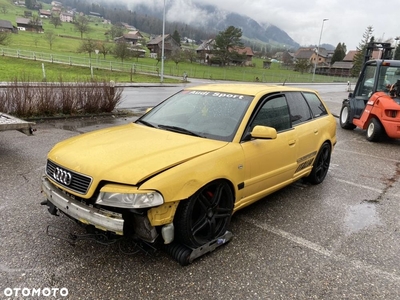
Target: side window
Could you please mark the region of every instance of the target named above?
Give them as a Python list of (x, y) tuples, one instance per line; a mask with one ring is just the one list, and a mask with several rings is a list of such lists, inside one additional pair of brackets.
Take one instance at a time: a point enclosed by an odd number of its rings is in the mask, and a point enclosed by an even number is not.
[(261, 107), (254, 118), (250, 125), (251, 130), (257, 125), (272, 127), (279, 131), (285, 130), (290, 128), (290, 123), (289, 112), (287, 104), (286, 99), (282, 94), (273, 98), (266, 100)]
[(305, 99), (300, 92), (290, 92), (286, 94), (286, 95), (289, 107), (290, 115), (290, 119), (292, 123), (292, 126), (312, 119), (311, 112), (309, 107)]
[(356, 86), (356, 89), (354, 93), (354, 96), (360, 96), (364, 98), (369, 97), (373, 89), (375, 77), (376, 67), (376, 65), (369, 65), (367, 66), (366, 66), (363, 73), (361, 74), (362, 80), (358, 86)]
[(312, 112), (314, 118), (319, 117), (325, 115), (327, 115), (327, 111), (325, 107), (317, 95), (313, 93), (303, 93), (303, 94), (307, 101)]

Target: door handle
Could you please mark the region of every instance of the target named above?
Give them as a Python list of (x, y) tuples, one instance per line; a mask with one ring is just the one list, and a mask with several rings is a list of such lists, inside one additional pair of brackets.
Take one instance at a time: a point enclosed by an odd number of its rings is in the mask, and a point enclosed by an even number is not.
[(292, 139), (294, 140), (289, 140), (288, 144), (290, 145), (288, 146), (292, 146), (295, 145), (296, 141), (297, 140)]

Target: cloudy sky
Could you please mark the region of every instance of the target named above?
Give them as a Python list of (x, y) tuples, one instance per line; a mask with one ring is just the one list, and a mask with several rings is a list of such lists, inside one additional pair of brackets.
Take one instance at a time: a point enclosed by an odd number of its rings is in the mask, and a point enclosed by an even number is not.
[[(202, 11), (194, 9), (191, 4), (197, 2), (214, 5), (222, 9), (248, 16), (259, 22), (265, 22), (273, 24), (288, 33), (290, 37), (301, 45), (318, 44), (322, 26), (323, 25), (321, 44), (328, 43), (336, 47), (339, 42), (347, 44), (347, 50), (355, 50), (361, 41), (366, 28), (371, 25), (374, 29), (374, 36), (376, 40), (385, 41), (400, 36), (399, 15), (399, 0), (387, 0), (383, 2), (375, 0), (310, 0), (306, 1), (290, 0), (165, 0), (174, 5), (174, 9), (166, 12), (166, 21), (186, 20), (195, 18), (200, 21), (204, 16)], [(164, 0), (125, 0), (129, 5), (143, 3), (158, 7), (163, 6)], [(322, 19), (329, 19), (324, 23)]]

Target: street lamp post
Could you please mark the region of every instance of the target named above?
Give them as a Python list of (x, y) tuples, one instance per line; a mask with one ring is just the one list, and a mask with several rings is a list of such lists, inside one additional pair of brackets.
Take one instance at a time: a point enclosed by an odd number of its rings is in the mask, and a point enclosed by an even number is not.
[(164, 69), (164, 54), (165, 48), (164, 50), (165, 44), (165, 40), (164, 42), (165, 36), (165, 0), (164, 0), (163, 17), (162, 37), (162, 42), (161, 65), (161, 73), (160, 82), (163, 83)]
[(330, 19), (323, 19), (322, 23), (321, 30), (320, 34), (319, 39), (317, 50), (317, 55), (316, 59), (314, 63), (314, 68), (313, 73), (312, 82), (314, 82), (314, 80), (317, 64), (319, 56), (319, 51), (322, 35), (324, 24), (325, 20), (326, 21)]

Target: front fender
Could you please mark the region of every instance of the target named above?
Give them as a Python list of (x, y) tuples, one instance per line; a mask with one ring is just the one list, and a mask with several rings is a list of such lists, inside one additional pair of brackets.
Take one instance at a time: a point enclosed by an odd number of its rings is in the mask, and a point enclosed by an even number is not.
[(235, 199), (239, 199), (241, 191), (237, 188), (239, 184), (244, 181), (244, 157), (241, 146), (235, 143), (230, 143), (226, 146), (217, 150), (192, 159), (165, 171), (148, 180), (140, 186), (140, 189), (147, 189), (156, 190), (162, 194), (165, 202), (162, 206), (153, 208), (149, 210), (148, 215), (153, 225), (162, 225), (172, 221), (178, 203), (187, 199), (202, 187), (208, 183), (218, 179), (224, 179), (230, 182), (233, 187), (233, 192)]

